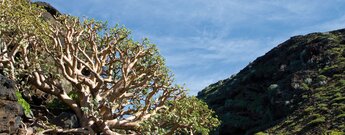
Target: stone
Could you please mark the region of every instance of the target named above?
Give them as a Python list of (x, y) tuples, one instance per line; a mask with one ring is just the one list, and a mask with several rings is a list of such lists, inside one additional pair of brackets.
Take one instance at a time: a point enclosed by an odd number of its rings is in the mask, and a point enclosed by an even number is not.
[(15, 83), (11, 80), (8, 79), (2, 75), (0, 75), (0, 133), (11, 134), (16, 134), (18, 131), (19, 127), (21, 124), (21, 116), (23, 116), (23, 108), (18, 104), (17, 99), (15, 95)]
[(48, 3), (44, 2), (33, 2), (33, 4), (43, 7), (47, 12), (53, 16), (58, 16), (62, 14), (55, 8)]
[(17, 99), (15, 95), (15, 85), (14, 81), (7, 79), (2, 75), (0, 75), (0, 99), (4, 100), (17, 101)]
[(62, 113), (50, 121), (51, 123), (61, 127), (64, 128), (75, 128), (79, 127), (79, 124), (77, 116), (75, 114), (66, 112), (62, 112)]

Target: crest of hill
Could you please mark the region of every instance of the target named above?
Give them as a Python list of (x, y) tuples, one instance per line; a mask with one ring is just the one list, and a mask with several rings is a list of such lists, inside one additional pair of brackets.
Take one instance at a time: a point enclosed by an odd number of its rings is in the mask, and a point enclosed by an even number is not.
[(35, 2), (32, 2), (32, 4), (43, 7), (45, 10), (53, 16), (58, 16), (62, 14), (55, 8), (48, 3), (39, 1)]
[(202, 99), (208, 103), (211, 108), (215, 110), (222, 120), (222, 125), (215, 134), (243, 134), (266, 133), (277, 134), (281, 133), (288, 134), (335, 134), (345, 132), (345, 29), (332, 31), (323, 33), (313, 33), (302, 36), (295, 36), (274, 48), (263, 56), (258, 58), (243, 69), (237, 74), (229, 78), (210, 85), (198, 93), (198, 98)]

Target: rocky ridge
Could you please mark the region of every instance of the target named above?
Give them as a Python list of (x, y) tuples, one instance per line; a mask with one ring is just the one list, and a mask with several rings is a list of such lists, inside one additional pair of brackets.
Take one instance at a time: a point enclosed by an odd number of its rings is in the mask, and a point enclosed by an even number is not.
[(321, 134), (325, 133), (330, 134), (345, 133), (345, 29), (322, 33), (313, 33), (302, 36), (295, 36), (274, 48), (263, 56), (258, 58), (247, 66), (237, 74), (213, 84), (198, 93), (198, 97), (207, 102), (211, 108), (215, 110), (222, 120), (222, 125), (215, 134), (252, 134), (256, 133), (261, 134)]

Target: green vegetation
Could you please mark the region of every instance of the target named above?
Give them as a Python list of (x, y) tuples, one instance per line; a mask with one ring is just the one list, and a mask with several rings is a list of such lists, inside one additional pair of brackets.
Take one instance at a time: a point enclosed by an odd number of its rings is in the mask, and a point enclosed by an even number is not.
[(24, 100), (20, 92), (16, 91), (16, 93), (15, 93), (18, 100), (18, 103), (23, 107), (25, 115), (28, 117), (31, 117), (32, 115), (31, 108), (30, 110), (30, 105), (31, 104), (27, 103), (28, 102)]
[(269, 135), (267, 133), (261, 132), (257, 132), (259, 133), (255, 133), (255, 135)]
[(325, 119), (325, 117), (320, 115), (321, 114), (313, 114), (309, 116), (312, 120), (309, 122), (308, 122), (307, 126), (311, 126), (319, 124), (325, 122), (326, 117)]
[[(209, 109), (207, 105), (197, 98), (186, 96), (186, 89), (178, 85), (174, 85), (172, 74), (165, 65), (165, 61), (154, 44), (145, 39), (139, 42), (133, 40), (130, 36), (130, 31), (122, 26), (108, 27), (105, 23), (91, 19), (81, 20), (76, 17), (66, 15), (52, 16), (47, 16), (47, 12), (41, 8), (31, 4), (26, 0), (4, 0), (0, 6), (0, 69), (3, 69), (3, 73), (22, 84), (18, 86), (26, 92), (41, 91), (54, 98), (46, 106), (50, 109), (61, 108), (62, 104), (76, 115), (80, 125), (78, 132), (85, 134), (114, 134), (125, 133), (142, 134), (150, 132), (173, 134), (182, 133), (194, 134), (198, 133), (205, 134), (220, 124), (213, 111)], [(42, 132), (53, 134), (57, 132), (75, 132), (71, 130), (59, 129), (55, 126), (48, 127), (43, 124), (39, 126), (45, 128)], [(30, 106), (21, 97), (18, 92), (19, 102), (24, 108), (26, 114), (30, 113)], [(57, 130), (45, 130), (51, 127)]]
[(230, 79), (222, 80), (223, 84), (217, 83), (213, 84), (203, 90), (198, 96), (209, 104), (216, 112), (223, 122), (218, 132), (222, 134), (282, 134), (343, 134), (345, 131), (345, 122), (344, 118), (345, 110), (345, 55), (344, 51), (345, 31), (343, 29), (326, 33), (314, 33), (302, 36), (293, 37), (267, 53), (253, 62)]
[[(205, 128), (203, 124), (207, 123), (213, 126), (217, 126), (221, 123), (216, 119), (218, 118), (212, 117), (215, 113), (212, 111), (207, 111), (208, 108), (206, 104), (194, 97), (189, 97), (178, 101), (168, 102), (169, 106), (174, 106), (174, 108), (170, 109), (160, 112), (149, 119), (142, 123), (142, 127), (141, 129), (143, 133), (148, 135), (155, 134), (171, 134), (173, 131), (168, 129), (172, 127), (175, 128), (179, 133), (184, 134), (194, 132), (198, 134), (208, 135), (211, 129)], [(200, 106), (199, 108), (195, 108), (195, 106)], [(200, 111), (204, 113), (196, 113)], [(171, 123), (178, 123), (176, 125)], [(204, 118), (206, 119), (199, 119)]]
[(334, 131), (329, 131), (328, 134), (331, 135), (345, 135), (345, 132), (337, 131), (336, 131), (332, 130)]

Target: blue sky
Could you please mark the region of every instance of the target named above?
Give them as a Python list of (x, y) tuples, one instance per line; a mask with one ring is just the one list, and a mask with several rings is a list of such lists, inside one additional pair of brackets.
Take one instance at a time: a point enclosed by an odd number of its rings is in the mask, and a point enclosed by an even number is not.
[(136, 40), (140, 40), (146, 37), (152, 42), (156, 44), (165, 58), (168, 66), (175, 75), (176, 83), (183, 84), (190, 89), (189, 94), (194, 95), (205, 87), (219, 80), (227, 78), (236, 73), (259, 56), (263, 55), (268, 51), (280, 43), (295, 35), (301, 35), (313, 32), (321, 32), (343, 28), (345, 28), (345, 0), (244, 0), (131, 0), (43, 0), (49, 3), (63, 13), (81, 17), (94, 18), (98, 20), (108, 21), (109, 26), (117, 24), (123, 25), (132, 30), (132, 37)]

